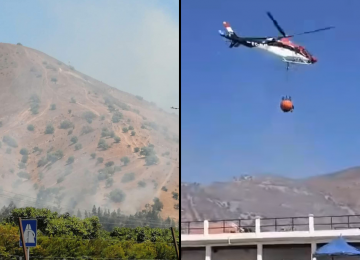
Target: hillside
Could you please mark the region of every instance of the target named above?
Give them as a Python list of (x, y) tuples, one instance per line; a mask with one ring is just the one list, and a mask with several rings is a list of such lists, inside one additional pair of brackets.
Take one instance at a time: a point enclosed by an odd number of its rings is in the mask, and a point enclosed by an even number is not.
[(122, 212), (134, 214), (157, 196), (164, 205), (162, 212), (163, 217), (178, 218), (179, 212), (174, 205), (179, 202), (173, 198), (172, 192), (177, 193), (179, 189), (178, 148), (179, 144), (179, 116), (166, 112), (139, 96), (134, 96), (106, 85), (43, 53), (23, 46), (7, 44), (0, 44), (0, 135), (2, 143), (0, 151), (0, 191), (1, 201), (5, 204), (13, 199), (17, 204), (56, 207), (66, 211), (90, 209), (94, 204), (103, 208), (115, 209), (120, 208)]
[(342, 171), (301, 180), (297, 180), (274, 176), (245, 176), (237, 178), (230, 182), (223, 182), (213, 183), (209, 185), (203, 185), (196, 183), (181, 183), (181, 221), (190, 221), (208, 219), (212, 220), (221, 219), (254, 218), (255, 216), (272, 217), (306, 216), (310, 213), (323, 216), (332, 215), (360, 214), (360, 203), (358, 199), (360, 195), (360, 166)]

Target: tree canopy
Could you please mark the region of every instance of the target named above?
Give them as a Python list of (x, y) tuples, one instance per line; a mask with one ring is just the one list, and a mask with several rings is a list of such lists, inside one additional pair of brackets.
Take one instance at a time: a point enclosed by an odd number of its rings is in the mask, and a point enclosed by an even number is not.
[[(125, 216), (121, 214), (120, 210), (110, 212), (110, 210), (103, 210), (94, 206), (91, 212), (85, 211), (85, 218), (80, 218), (81, 212), (79, 209), (77, 216), (72, 216), (68, 213), (60, 214), (49, 209), (28, 207), (24, 208), (17, 208), (12, 202), (8, 207), (4, 207), (0, 212), (0, 257), (22, 256), (22, 248), (19, 247), (19, 235), (18, 218), (36, 218), (38, 221), (38, 238), (37, 246), (29, 251), (32, 258), (54, 257), (93, 258), (111, 258), (134, 259), (176, 259), (176, 255), (169, 227), (175, 224), (168, 219), (161, 222), (157, 222), (153, 215), (159, 214), (156, 200), (154, 205), (147, 205), (146, 209), (132, 216)], [(178, 230), (176, 230), (176, 236), (178, 241), (179, 235)]]

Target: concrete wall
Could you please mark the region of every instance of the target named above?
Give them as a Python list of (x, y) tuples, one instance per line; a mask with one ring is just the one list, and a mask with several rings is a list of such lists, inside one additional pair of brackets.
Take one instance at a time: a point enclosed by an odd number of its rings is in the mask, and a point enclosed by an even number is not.
[(205, 247), (201, 248), (181, 248), (181, 259), (184, 260), (205, 260)]
[(311, 259), (311, 245), (309, 244), (307, 245), (264, 245), (263, 248), (263, 255), (262, 259), (265, 260), (290, 260), (288, 259), (295, 260), (307, 260)]
[(211, 260), (256, 260), (257, 258), (257, 250), (256, 246), (246, 246), (248, 247), (242, 246), (234, 246), (232, 247), (228, 246), (226, 247), (213, 247), (212, 249)]

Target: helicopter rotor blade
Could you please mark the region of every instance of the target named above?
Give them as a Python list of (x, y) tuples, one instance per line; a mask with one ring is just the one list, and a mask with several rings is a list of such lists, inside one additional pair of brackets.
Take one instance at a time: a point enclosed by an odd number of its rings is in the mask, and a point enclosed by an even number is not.
[(296, 36), (303, 35), (307, 34), (314, 33), (322, 31), (332, 29), (336, 27), (331, 26), (333, 27), (327, 27), (315, 30), (309, 31), (304, 32), (292, 35), (287, 36), (287, 38), (290, 38)]
[(268, 17), (271, 19), (274, 25), (283, 36), (283, 37), (287, 37), (285, 32), (284, 31), (280, 26), (276, 20), (274, 18), (270, 12), (267, 12)]

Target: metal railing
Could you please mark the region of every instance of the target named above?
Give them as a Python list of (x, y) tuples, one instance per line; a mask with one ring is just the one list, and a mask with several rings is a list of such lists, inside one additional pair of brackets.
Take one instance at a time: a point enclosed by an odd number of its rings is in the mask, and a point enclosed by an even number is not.
[(278, 232), (291, 231), (328, 230), (351, 229), (360, 229), (360, 215), (321, 216), (316, 216), (308, 215), (310, 216), (296, 217), (266, 218), (250, 219), (241, 219), (219, 220), (205, 221), (185, 222), (181, 222), (181, 234), (201, 234), (238, 233), (244, 233), (255, 232), (258, 228), (258, 232)]

